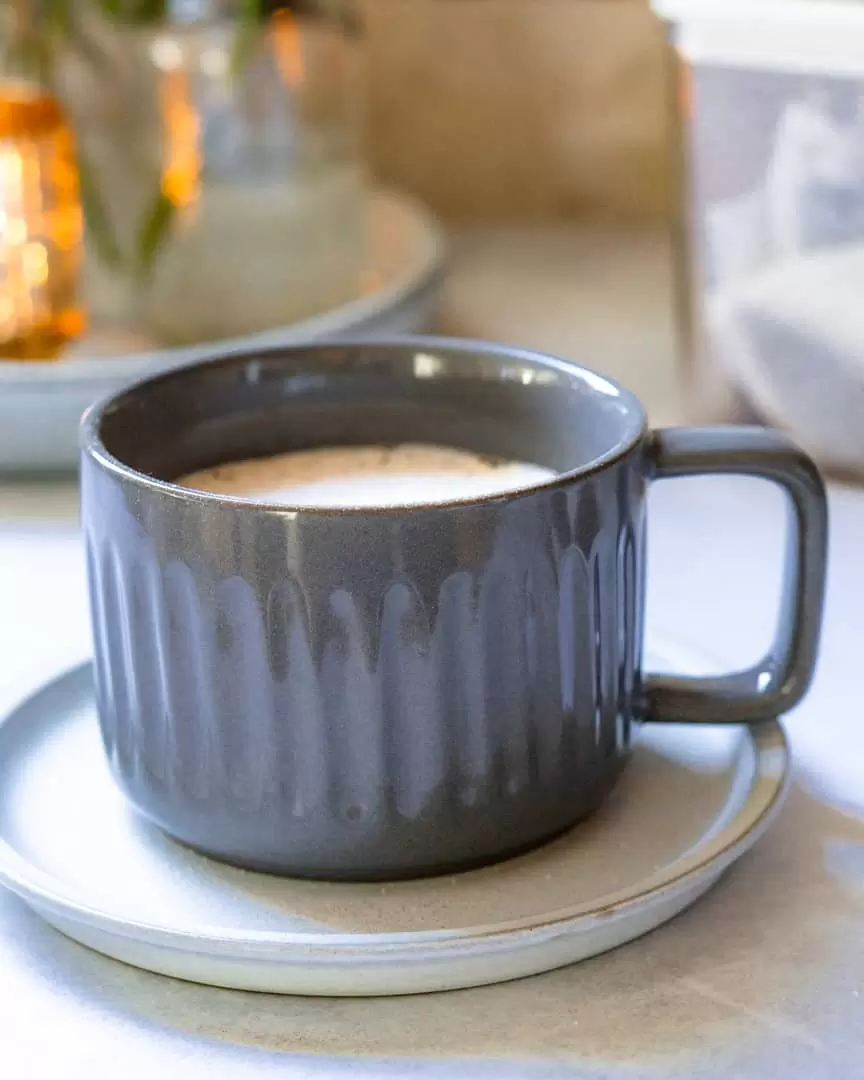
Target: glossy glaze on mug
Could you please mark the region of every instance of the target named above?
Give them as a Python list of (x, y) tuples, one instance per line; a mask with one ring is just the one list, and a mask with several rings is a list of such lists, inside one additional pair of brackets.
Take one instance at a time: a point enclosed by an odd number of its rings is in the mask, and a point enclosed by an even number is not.
[[(106, 751), (118, 781), (135, 805), (171, 835), (218, 858), (260, 869), (325, 878), (374, 879), (429, 874), (489, 862), (541, 842), (589, 814), (610, 790), (627, 756), (633, 720), (759, 723), (793, 707), (805, 695), (815, 668), (825, 585), (828, 515), (824, 486), (812, 461), (782, 434), (761, 428), (678, 429), (647, 434), (640, 404), (629, 392), (579, 366), (533, 353), (470, 342), (407, 338), (404, 342), (320, 345), (232, 355), (148, 381), (90, 411), (82, 426), (82, 512), (88, 552), (98, 706)], [(792, 510), (777, 635), (767, 655), (745, 670), (703, 679), (641, 672), (645, 548), (644, 499), (647, 480), (720, 472), (758, 476), (785, 489)], [(445, 443), (472, 452), (545, 466), (559, 475), (514, 491), (429, 505), (326, 509), (264, 504), (181, 488), (173, 478), (223, 462), (323, 446), (407, 443)]]
[[(435, 872), (500, 857), (561, 831), (595, 808), (613, 783), (627, 754), (641, 647), (643, 472), (640, 413), (621, 409), (610, 383), (606, 432), (586, 429), (602, 415), (566, 366), (482, 349), (443, 349), (435, 393), (418, 377), (412, 347), (366, 349), (376, 390), (346, 416), (344, 395), (364, 365), (355, 353), (320, 347), (225, 361), (161, 380), (123, 396), (98, 423), (106, 449), (83, 455), (83, 489), (100, 714), (106, 749), (116, 776), (133, 803), (169, 833), (197, 848), (247, 866), (327, 877), (391, 877)], [(531, 459), (559, 470), (607, 454), (609, 465), (516, 494), (420, 508), (345, 511), (270, 509), (178, 489), (116, 464), (116, 458), (164, 479), (236, 454), (365, 440), (371, 422), (380, 441), (430, 440), (445, 416), (466, 449)], [(243, 414), (243, 388), (252, 402), (264, 399), (271, 426), (264, 434), (253, 404), (243, 422), (213, 435), (214, 417)], [(524, 378), (548, 376), (533, 397)]]

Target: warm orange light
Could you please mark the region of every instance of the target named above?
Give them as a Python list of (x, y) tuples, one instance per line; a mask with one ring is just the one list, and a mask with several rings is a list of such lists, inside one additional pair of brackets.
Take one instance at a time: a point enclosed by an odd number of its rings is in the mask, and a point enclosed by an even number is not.
[(85, 315), (77, 300), (83, 230), (73, 138), (60, 108), (54, 99), (29, 83), (0, 82), (0, 357), (30, 360), (50, 359), (84, 329)]
[(161, 87), (161, 100), (163, 123), (164, 153), (161, 184), (163, 194), (178, 208), (187, 207), (195, 201), (199, 193), (201, 166), (200, 135), (201, 125), (199, 115), (191, 97), (188, 74), (180, 68), (165, 72)]
[(49, 260), (48, 253), (44, 245), (36, 240), (25, 245), (22, 250), (22, 268), (25, 281), (31, 287), (39, 287), (46, 284), (49, 273)]
[(287, 9), (277, 9), (271, 19), (271, 33), (278, 70), (285, 84), (291, 89), (297, 89), (302, 83), (305, 75), (301, 35), (298, 22), (294, 15)]

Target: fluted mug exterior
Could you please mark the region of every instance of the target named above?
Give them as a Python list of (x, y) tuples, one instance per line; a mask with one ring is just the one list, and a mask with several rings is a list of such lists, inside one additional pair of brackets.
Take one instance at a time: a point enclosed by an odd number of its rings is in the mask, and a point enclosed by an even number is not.
[[(826, 519), (824, 489), (810, 460), (779, 434), (752, 428), (648, 430), (639, 401), (612, 381), (563, 360), (514, 349), (439, 338), (279, 348), (226, 356), (149, 379), (91, 410), (82, 424), (82, 512), (87, 548), (98, 706), (105, 751), (115, 777), (133, 805), (174, 839), (216, 858), (258, 870), (329, 879), (367, 880), (429, 875), (483, 864), (535, 846), (590, 814), (611, 790), (628, 756), (634, 723), (645, 720), (758, 722), (796, 704), (813, 675), (824, 585)], [(787, 582), (776, 645), (750, 670), (707, 681), (642, 672), (647, 484), (657, 477), (721, 471), (760, 475), (786, 488), (792, 508)], [(555, 477), (507, 493), (421, 505), (327, 509), (274, 505), (190, 490), (175, 483), (177, 476), (218, 463), (320, 445), (436, 443), (551, 467)]]

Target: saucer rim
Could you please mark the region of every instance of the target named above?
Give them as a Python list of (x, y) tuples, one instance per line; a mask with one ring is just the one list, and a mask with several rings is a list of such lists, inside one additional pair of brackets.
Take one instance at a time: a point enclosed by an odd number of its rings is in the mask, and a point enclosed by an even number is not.
[[(679, 858), (620, 890), (546, 913), (496, 923), (437, 930), (339, 934), (302, 931), (228, 931), (203, 925), (193, 932), (115, 914), (85, 901), (76, 889), (56, 888), (63, 883), (29, 860), (0, 833), (0, 882), (51, 921), (51, 914), (66, 923), (85, 925), (105, 934), (176, 951), (237, 959), (238, 949), (251, 961), (285, 960), (285, 950), (302, 950), (305, 965), (343, 960), (399, 959), (414, 962), (482, 947), (484, 951), (514, 950), (595, 924), (625, 919), (641, 908), (669, 902), (682, 893), (701, 895), (728, 867), (758, 840), (779, 813), (790, 783), (790, 748), (784, 731), (777, 719), (754, 725), (733, 725), (750, 744), (752, 762), (746, 790), (741, 793), (731, 817), (706, 840), (700, 839)], [(85, 679), (92, 687), (92, 663), (88, 660), (47, 681), (6, 713), (0, 724), (0, 740), (16, 718), (39, 708), (40, 700), (60, 693)], [(62, 711), (51, 723), (64, 722)], [(732, 784), (726, 807), (732, 800)]]

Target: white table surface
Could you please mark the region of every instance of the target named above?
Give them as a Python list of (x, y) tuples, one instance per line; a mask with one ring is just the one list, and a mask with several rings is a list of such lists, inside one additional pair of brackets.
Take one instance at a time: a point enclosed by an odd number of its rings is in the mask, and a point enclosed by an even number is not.
[[(204, 1080), (278, 1076), (282, 1078), (377, 1077), (446, 1078), (675, 1077), (759, 1080), (768, 1076), (834, 1080), (864, 1075), (864, 730), (858, 704), (864, 633), (864, 491), (831, 490), (832, 528), (827, 616), (818, 679), (808, 699), (787, 721), (796, 761), (795, 783), (781, 819), (760, 843), (697, 907), (643, 940), (566, 970), (508, 985), (412, 999), (351, 1001), (307, 1000), (231, 992), (185, 984), (125, 967), (60, 937), (10, 895), (0, 891), (0, 1076), (16, 1079)], [(778, 590), (783, 516), (780, 495), (753, 481), (722, 479), (666, 482), (652, 492), (649, 633), (661, 628), (733, 665), (753, 659), (769, 640)], [(0, 484), (0, 706), (5, 708), (44, 679), (89, 654), (83, 563), (71, 483)], [(507, 255), (506, 234), (492, 233), (466, 240), (452, 281), (469, 287), (448, 298), (447, 325), (578, 354), (585, 344), (556, 307), (565, 300), (559, 281), (546, 317), (539, 285), (531, 293), (520, 324), (512, 268), (501, 275), (507, 310), (496, 324), (496, 282), (469, 269)], [(651, 412), (665, 420), (676, 410), (676, 389), (643, 371), (644, 349), (629, 381), (647, 392)], [(557, 232), (541, 242), (522, 235), (516, 249), (542, 275), (542, 250), (558, 249), (556, 276), (569, 265)], [(624, 377), (634, 354), (611, 348), (607, 368)], [(662, 326), (647, 336), (658, 351), (654, 371), (665, 363)]]

